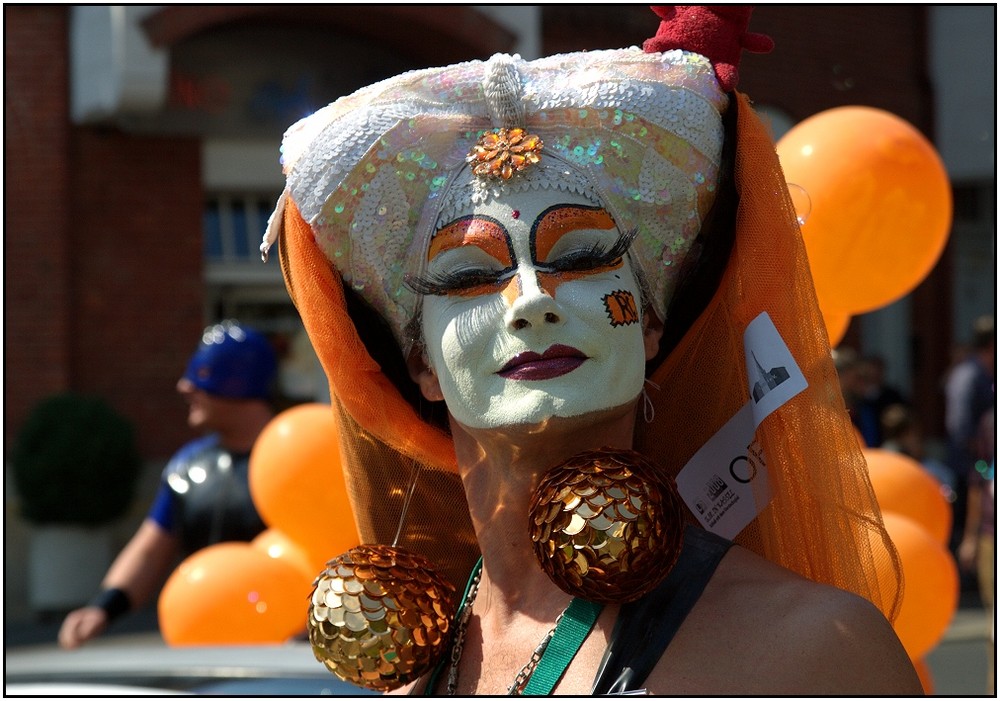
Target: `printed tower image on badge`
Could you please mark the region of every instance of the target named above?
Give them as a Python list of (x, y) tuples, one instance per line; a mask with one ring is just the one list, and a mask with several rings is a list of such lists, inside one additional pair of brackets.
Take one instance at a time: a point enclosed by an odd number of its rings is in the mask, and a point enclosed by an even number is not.
[(786, 368), (782, 366), (777, 366), (766, 372), (757, 359), (755, 354), (751, 353), (756, 370), (755, 374), (757, 378), (753, 386), (752, 394), (755, 403), (760, 401), (767, 393), (785, 381), (789, 379), (789, 374)]

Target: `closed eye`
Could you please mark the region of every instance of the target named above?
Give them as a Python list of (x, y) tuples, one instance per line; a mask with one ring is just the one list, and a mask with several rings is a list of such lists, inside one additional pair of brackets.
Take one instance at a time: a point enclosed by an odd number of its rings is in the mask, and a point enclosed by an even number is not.
[(469, 290), (486, 285), (492, 286), (501, 284), (514, 275), (515, 269), (511, 267), (499, 271), (485, 268), (468, 267), (454, 270), (431, 273), (421, 275), (405, 274), (404, 283), (406, 287), (417, 294), (432, 295), (442, 295)]
[(573, 272), (593, 270), (617, 264), (627, 251), (637, 236), (637, 227), (631, 230), (620, 234), (611, 247), (606, 249), (602, 243), (596, 242), (588, 248), (582, 248), (570, 251), (549, 262), (537, 264), (540, 271), (552, 273)]

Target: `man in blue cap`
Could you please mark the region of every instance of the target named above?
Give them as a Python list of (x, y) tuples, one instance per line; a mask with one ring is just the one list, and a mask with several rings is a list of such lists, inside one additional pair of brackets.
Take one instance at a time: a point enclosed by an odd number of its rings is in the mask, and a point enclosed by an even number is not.
[(184, 445), (166, 465), (158, 494), (145, 520), (111, 566), (102, 583), (102, 591), (87, 605), (69, 613), (59, 632), (59, 644), (70, 650), (101, 634), (114, 619), (147, 603), (170, 573), (178, 556), (188, 555), (215, 542), (250, 540), (266, 528), (252, 502), (248, 481), (249, 454), (256, 439), (275, 414), (269, 399), (277, 371), (277, 360), (271, 345), (261, 334), (232, 320), (207, 327), (176, 388), (189, 405), (188, 425), (205, 435)]

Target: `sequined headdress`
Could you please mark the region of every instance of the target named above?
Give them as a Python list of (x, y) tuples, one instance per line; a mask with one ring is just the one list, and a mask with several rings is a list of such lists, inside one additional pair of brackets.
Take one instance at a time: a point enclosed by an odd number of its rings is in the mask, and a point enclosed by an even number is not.
[[(449, 205), (471, 196), (467, 159), (482, 136), (496, 129), (523, 129), (545, 145), (530, 155), (547, 174), (530, 178), (531, 185), (590, 192), (611, 213), (621, 231), (638, 229), (632, 257), (645, 278), (653, 307), (662, 319), (680, 266), (712, 202), (722, 143), (721, 113), (727, 104), (708, 59), (679, 49), (653, 55), (635, 48), (560, 55), (534, 61), (506, 55), (440, 68), (415, 71), (375, 84), (337, 102), (289, 128), (281, 149), (287, 180), (287, 192), (315, 233), (317, 244), (351, 287), (388, 320), (404, 352), (412, 341), (404, 330), (417, 309), (416, 296), (403, 284), (406, 273), (418, 273), (434, 229)], [(518, 188), (523, 174), (514, 171), (509, 180), (499, 178), (483, 189)], [(278, 237), (280, 206), (263, 246), (264, 250)]]

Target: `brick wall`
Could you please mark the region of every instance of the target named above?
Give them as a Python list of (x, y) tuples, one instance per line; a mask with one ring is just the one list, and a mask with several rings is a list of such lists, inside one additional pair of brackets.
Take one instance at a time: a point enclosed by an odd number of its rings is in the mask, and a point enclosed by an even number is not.
[(137, 424), (141, 452), (147, 456), (168, 456), (182, 440), (191, 436), (185, 424), (186, 409), (173, 388), (202, 331), (202, 282), (200, 149), (198, 139), (137, 136), (93, 128), (76, 128), (73, 135), (70, 159), (73, 164), (71, 187), (73, 222), (70, 234), (73, 249), (71, 294), (74, 310), (71, 326), (73, 339), (72, 374), (74, 388), (104, 396)]
[[(892, 111), (928, 131), (932, 107), (926, 60), (925, 25), (927, 8), (911, 5), (839, 6), (835, 5), (761, 6), (755, 7), (750, 30), (767, 34), (775, 40), (775, 51), (766, 55), (743, 53), (740, 65), (740, 88), (758, 102), (780, 107), (797, 120), (840, 105), (865, 104)], [(660, 19), (645, 5), (593, 5), (567, 4), (543, 6), (544, 54), (599, 48), (618, 48), (640, 44), (655, 33)]]
[(910, 5), (848, 6), (810, 5), (796, 7), (760, 6), (754, 10), (752, 29), (772, 36), (775, 41), (775, 51), (766, 55), (745, 53), (741, 63), (741, 88), (757, 101), (782, 108), (798, 121), (818, 112), (844, 105), (866, 105), (890, 111), (929, 133), (933, 105), (928, 75), (925, 36), (926, 8)]
[(4, 75), (5, 79), (4, 248), (4, 445), (9, 445), (13, 431), (33, 404), (44, 395), (67, 388), (69, 381), (69, 309), (67, 305), (69, 250), (66, 233), (69, 220), (67, 151), (69, 128), (67, 117), (67, 8), (59, 6), (5, 6)]
[(5, 6), (5, 100), (4, 441), (8, 445), (35, 402), (52, 393), (70, 390), (101, 395), (137, 425), (141, 453), (149, 460), (165, 459), (181, 442), (193, 436), (185, 424), (185, 409), (173, 388), (203, 328), (201, 261), (201, 222), (202, 200), (198, 139), (125, 135), (114, 128), (72, 127), (68, 115), (68, 10), (65, 6)]

